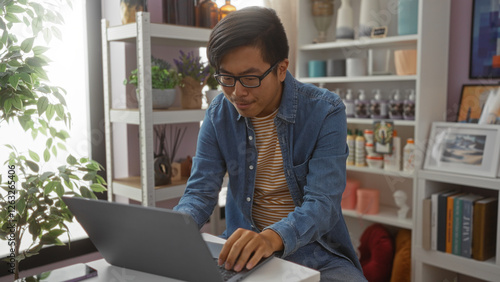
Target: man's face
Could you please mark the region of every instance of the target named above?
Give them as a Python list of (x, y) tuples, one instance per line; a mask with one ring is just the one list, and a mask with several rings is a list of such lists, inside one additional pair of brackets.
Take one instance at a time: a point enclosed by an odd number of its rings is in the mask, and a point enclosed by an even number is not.
[[(274, 70), (266, 76), (261, 82), (260, 86), (256, 88), (249, 88), (242, 86), (238, 80), (234, 87), (222, 87), (225, 96), (235, 107), (240, 114), (245, 117), (259, 117), (266, 116), (272, 113), (279, 107), (282, 93), (282, 83), (286, 76), (286, 72), (288, 65), (288, 58), (277, 64), (277, 75)], [(268, 63), (264, 62), (259, 49), (254, 47), (244, 46), (235, 49), (225, 55), (222, 59), (220, 65), (219, 74), (239, 76), (244, 75), (254, 75), (261, 76), (272, 66)]]

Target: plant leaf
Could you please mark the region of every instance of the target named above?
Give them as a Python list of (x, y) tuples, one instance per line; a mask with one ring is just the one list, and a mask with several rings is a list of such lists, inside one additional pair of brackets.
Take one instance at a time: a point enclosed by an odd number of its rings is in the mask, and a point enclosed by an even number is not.
[(47, 107), (46, 112), (46, 116), (48, 121), (50, 121), (54, 115), (55, 114), (55, 110), (53, 105), (51, 104), (50, 103)]
[(75, 157), (71, 155), (69, 155), (66, 160), (68, 164), (73, 165), (77, 164), (77, 161)]
[(107, 190), (103, 185), (98, 183), (93, 183), (95, 184), (91, 184), (90, 188), (95, 192), (100, 193), (98, 192), (103, 192)]
[[(47, 97), (43, 96), (39, 98), (37, 104), (38, 115), (40, 116), (47, 110), (49, 105), (49, 101)], [(49, 120), (51, 119), (47, 116), (47, 117)], [(47, 114), (48, 116), (48, 113)]]
[(49, 161), (51, 156), (50, 157), (50, 153), (48, 149), (45, 149), (44, 152), (44, 161), (47, 162)]
[(32, 50), (34, 41), (34, 37), (32, 37), (24, 40), (23, 41), (21, 44), (21, 50), (26, 53), (28, 53)]
[(30, 150), (29, 151), (29, 155), (35, 162), (39, 162), (40, 160), (39, 155), (37, 153)]
[(27, 160), (26, 161), (27, 166), (33, 171), (33, 172), (38, 173), (39, 169), (39, 166), (34, 162)]
[(53, 191), (54, 191), (55, 186), (55, 182), (49, 182), (46, 186), (45, 184), (44, 190), (44, 194), (47, 195)]

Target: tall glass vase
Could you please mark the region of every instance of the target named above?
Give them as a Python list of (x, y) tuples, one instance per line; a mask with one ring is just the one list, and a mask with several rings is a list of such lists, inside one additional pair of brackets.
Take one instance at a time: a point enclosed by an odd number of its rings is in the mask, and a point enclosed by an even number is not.
[(327, 33), (326, 33), (331, 24), (333, 18), (334, 8), (334, 0), (312, 0), (312, 16), (314, 23), (314, 25), (318, 32), (318, 37), (313, 42), (326, 42)]
[(345, 41), (354, 39), (354, 27), (353, 14), (353, 10), (351, 6), (350, 0), (342, 0), (341, 5), (337, 12), (336, 36), (336, 41)]
[(378, 1), (370, 0), (361, 0), (359, 24), (359, 34), (358, 34), (360, 38), (365, 37), (371, 37), (371, 35), (373, 28), (379, 27), (378, 18), (379, 8)]

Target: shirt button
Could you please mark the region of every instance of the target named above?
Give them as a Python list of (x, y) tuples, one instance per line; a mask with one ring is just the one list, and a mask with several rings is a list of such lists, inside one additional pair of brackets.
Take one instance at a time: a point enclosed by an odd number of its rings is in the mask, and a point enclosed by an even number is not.
[(252, 166), (251, 164), (249, 167), (250, 170), (253, 170), (254, 168), (253, 164)]
[(248, 197), (246, 198), (247, 202), (250, 202), (252, 200), (250, 199), (252, 198)]
[(248, 138), (250, 141), (253, 140), (253, 136), (249, 136)]

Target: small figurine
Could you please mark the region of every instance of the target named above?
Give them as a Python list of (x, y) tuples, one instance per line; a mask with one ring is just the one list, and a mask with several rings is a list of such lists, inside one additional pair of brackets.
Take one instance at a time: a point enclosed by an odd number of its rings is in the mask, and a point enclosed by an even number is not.
[(394, 192), (393, 196), (395, 200), (396, 205), (399, 207), (398, 214), (398, 218), (401, 219), (405, 219), (410, 208), (409, 207), (406, 203), (407, 198), (408, 198), (406, 193), (404, 191), (398, 190)]

